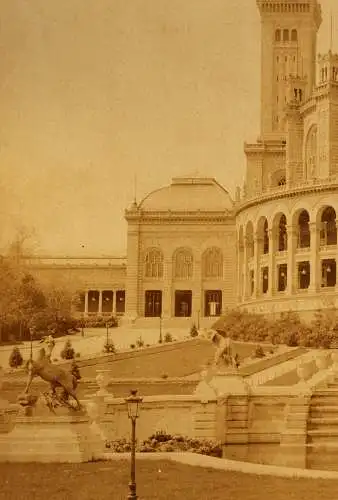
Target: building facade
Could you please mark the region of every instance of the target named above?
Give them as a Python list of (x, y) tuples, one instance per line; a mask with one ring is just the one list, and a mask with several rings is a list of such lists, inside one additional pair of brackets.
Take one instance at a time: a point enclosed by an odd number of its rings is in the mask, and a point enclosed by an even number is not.
[(257, 0), (261, 21), (261, 121), (259, 137), (255, 143), (245, 143), (244, 150), (247, 162), (245, 181), (242, 189), (238, 188), (234, 202), (226, 190), (214, 178), (191, 177), (174, 178), (170, 185), (152, 192), (139, 203), (134, 202), (125, 213), (128, 227), (126, 260), (112, 259), (66, 263), (66, 272), (77, 272), (85, 291), (82, 314), (101, 314), (107, 310), (125, 312), (125, 320), (151, 325), (162, 319), (177, 325), (189, 323), (206, 324), (226, 310), (236, 306), (257, 312), (272, 313), (295, 310), (305, 314), (321, 308), (338, 306), (337, 260), (338, 162), (338, 56), (331, 52), (317, 57), (317, 33), (322, 21), (321, 8), (317, 0)]

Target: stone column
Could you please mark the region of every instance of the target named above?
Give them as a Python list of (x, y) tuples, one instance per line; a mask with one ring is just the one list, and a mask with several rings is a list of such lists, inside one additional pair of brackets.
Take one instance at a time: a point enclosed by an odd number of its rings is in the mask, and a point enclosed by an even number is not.
[(89, 291), (87, 290), (85, 291), (85, 295), (84, 312), (85, 316), (89, 315), (88, 314), (88, 295)]
[(292, 295), (296, 289), (296, 282), (297, 276), (295, 262), (295, 254), (297, 246), (297, 232), (295, 227), (290, 224), (287, 228), (287, 287), (286, 291), (288, 295)]
[(244, 266), (243, 259), (243, 253), (244, 247), (241, 241), (238, 244), (237, 265), (237, 288), (238, 286), (237, 293), (237, 302), (240, 303), (243, 301), (243, 270)]
[(254, 297), (257, 298), (260, 294), (260, 266), (259, 257), (260, 259), (259, 251), (259, 247), (260, 239), (257, 233), (255, 233), (254, 238), (254, 269), (253, 267), (254, 273)]
[(275, 266), (275, 233), (274, 229), (270, 229), (268, 235), (269, 233), (269, 255), (268, 259), (269, 275), (268, 291), (268, 295), (271, 296), (273, 295), (276, 289), (275, 277), (276, 273)]
[(248, 238), (244, 237), (243, 254), (243, 261), (241, 277), (242, 283), (242, 300), (245, 301), (248, 295), (248, 256), (247, 245), (248, 247), (247, 239)]
[(98, 311), (98, 315), (102, 315), (102, 290), (99, 290), (99, 296)]
[(126, 312), (125, 317), (133, 320), (137, 318), (139, 311), (138, 297), (139, 293), (139, 257), (140, 247), (139, 249), (140, 242), (139, 229), (138, 224), (132, 224), (130, 223), (128, 227), (127, 244), (127, 268), (126, 291)]
[(309, 287), (312, 292), (317, 292), (320, 285), (319, 275), (319, 271), (321, 264), (318, 258), (319, 252), (319, 231), (317, 227), (316, 222), (312, 222), (310, 225), (311, 240), (310, 243), (310, 283)]
[(164, 257), (163, 270), (163, 286), (162, 309), (162, 315), (164, 319), (169, 319), (172, 315), (172, 306), (171, 302), (172, 296), (172, 255)]
[(202, 278), (202, 268), (201, 270), (202, 262), (202, 258), (199, 252), (194, 259), (194, 284), (193, 288), (192, 309), (192, 318), (196, 325), (198, 324), (198, 316), (201, 310), (201, 300)]
[(112, 315), (115, 316), (116, 314), (117, 292), (117, 290), (113, 290), (113, 303), (112, 307), (113, 307), (112, 311)]

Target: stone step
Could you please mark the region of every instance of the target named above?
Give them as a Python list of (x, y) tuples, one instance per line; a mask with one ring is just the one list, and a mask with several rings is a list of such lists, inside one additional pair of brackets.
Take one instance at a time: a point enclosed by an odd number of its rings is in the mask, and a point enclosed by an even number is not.
[(327, 418), (338, 417), (338, 405), (320, 405), (322, 406), (317, 406), (311, 407), (309, 412), (310, 418), (322, 418), (320, 417)]
[(326, 429), (312, 429), (308, 430), (307, 434), (308, 436), (308, 442), (311, 444), (315, 443), (319, 444), (330, 443), (337, 443), (338, 445), (338, 426), (336, 427), (328, 426), (324, 428)]
[(308, 422), (308, 429), (325, 430), (326, 430), (329, 425), (333, 428), (337, 428), (338, 431), (338, 415), (334, 417), (326, 417), (328, 416), (315, 418), (312, 417)]

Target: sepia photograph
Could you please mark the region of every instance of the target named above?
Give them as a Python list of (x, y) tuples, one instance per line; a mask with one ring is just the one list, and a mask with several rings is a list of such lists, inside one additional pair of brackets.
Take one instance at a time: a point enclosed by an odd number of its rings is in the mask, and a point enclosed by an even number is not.
[(338, 0), (0, 0), (0, 500), (229, 500), (333, 500), (338, 494)]

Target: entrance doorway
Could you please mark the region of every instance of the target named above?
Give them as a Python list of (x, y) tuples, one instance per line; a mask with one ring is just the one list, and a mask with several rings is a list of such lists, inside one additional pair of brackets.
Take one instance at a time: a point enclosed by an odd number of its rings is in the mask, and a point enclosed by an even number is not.
[(191, 316), (192, 306), (192, 291), (190, 290), (176, 290), (175, 293), (175, 317), (189, 317)]
[(207, 317), (215, 316), (219, 316), (221, 315), (222, 305), (222, 291), (220, 290), (208, 290), (206, 291), (205, 292), (205, 299), (204, 316)]
[(149, 290), (145, 292), (145, 317), (160, 317), (162, 312), (162, 291), (156, 290)]

